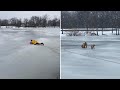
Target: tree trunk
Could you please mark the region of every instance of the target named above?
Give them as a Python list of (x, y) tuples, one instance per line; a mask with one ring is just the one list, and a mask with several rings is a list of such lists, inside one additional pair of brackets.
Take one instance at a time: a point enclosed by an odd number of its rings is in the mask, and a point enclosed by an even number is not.
[(62, 35), (63, 33), (63, 28), (62, 30)]
[(88, 26), (87, 28), (87, 35), (88, 33)]
[(113, 27), (112, 29), (112, 35), (113, 33)]
[(96, 29), (97, 33), (97, 37), (98, 35), (98, 28)]
[(118, 29), (118, 36), (119, 34), (119, 27)]
[(102, 29), (102, 36), (103, 34), (103, 27)]

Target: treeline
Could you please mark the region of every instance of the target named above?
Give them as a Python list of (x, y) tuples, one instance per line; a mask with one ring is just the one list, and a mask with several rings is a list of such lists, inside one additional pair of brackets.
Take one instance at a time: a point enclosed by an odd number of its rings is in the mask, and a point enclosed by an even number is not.
[(26, 18), (23, 20), (17, 18), (5, 19), (0, 19), (0, 26), (7, 26), (5, 27), (10, 26), (15, 26), (19, 28), (20, 27), (60, 27), (60, 20), (57, 18), (52, 19), (48, 19), (48, 16), (46, 15), (42, 16), (39, 17), (37, 16), (33, 16), (29, 19)]
[(120, 11), (62, 11), (61, 18), (61, 28), (120, 28)]

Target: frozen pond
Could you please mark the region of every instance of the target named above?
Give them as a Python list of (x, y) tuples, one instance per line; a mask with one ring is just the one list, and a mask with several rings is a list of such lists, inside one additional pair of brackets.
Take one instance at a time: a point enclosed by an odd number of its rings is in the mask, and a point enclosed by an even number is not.
[[(59, 37), (60, 39), (59, 32), (60, 28), (24, 28), (20, 29), (16, 28), (12, 29), (13, 28), (3, 28), (5, 29), (0, 29), (0, 68), (0, 78), (6, 78), (30, 79), (55, 79), (59, 78), (59, 69), (60, 56), (59, 52), (60, 50), (59, 46), (60, 42)], [(39, 42), (43, 42), (45, 45), (46, 46), (42, 46), (30, 45), (29, 43), (31, 39), (35, 39), (39, 41)]]
[[(71, 36), (73, 37), (62, 35), (61, 40), (62, 38), (61, 45), (62, 45), (61, 49), (61, 78), (64, 79), (104, 79), (115, 78), (113, 79), (119, 78), (120, 80), (120, 36), (118, 35), (112, 35), (94, 36)], [(82, 47), (80, 45), (85, 41), (89, 44), (87, 45), (96, 44), (95, 49), (92, 50), (89, 45), (87, 49), (80, 48)]]

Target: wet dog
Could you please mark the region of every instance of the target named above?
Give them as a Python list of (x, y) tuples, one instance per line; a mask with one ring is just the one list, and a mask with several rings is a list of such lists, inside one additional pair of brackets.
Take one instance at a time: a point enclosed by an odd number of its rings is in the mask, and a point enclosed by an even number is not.
[(92, 44), (91, 47), (91, 49), (95, 49), (95, 44)]

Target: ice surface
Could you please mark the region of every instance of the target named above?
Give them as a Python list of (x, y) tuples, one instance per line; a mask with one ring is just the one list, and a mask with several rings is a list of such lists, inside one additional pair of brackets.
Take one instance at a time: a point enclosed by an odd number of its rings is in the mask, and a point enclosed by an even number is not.
[[(3, 28), (1, 29), (0, 30), (0, 36), (1, 34), (0, 41), (0, 78), (8, 78), (17, 79), (15, 78), (22, 79), (54, 79), (59, 78), (60, 56), (59, 51), (60, 51), (59, 47), (60, 42), (59, 38), (60, 38), (59, 34), (58, 34), (60, 30), (59, 28), (19, 28), (22, 30), (18, 30), (11, 28)], [(39, 42), (43, 42), (45, 45), (46, 46), (42, 46), (30, 45), (29, 43), (31, 39), (35, 39), (39, 41)]]
[[(120, 79), (120, 43), (120, 36), (118, 35), (113, 35), (109, 32), (106, 32), (107, 35), (93, 36), (66, 36), (64, 35), (60, 38), (62, 39), (61, 44), (62, 45), (61, 50), (61, 78), (64, 79), (109, 79), (111, 78), (116, 79), (116, 78)], [(80, 45), (84, 42), (85, 40), (88, 44), (88, 48), (86, 49), (82, 49)], [(95, 49), (91, 49), (90, 46), (92, 44), (96, 44)]]

